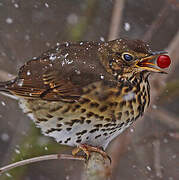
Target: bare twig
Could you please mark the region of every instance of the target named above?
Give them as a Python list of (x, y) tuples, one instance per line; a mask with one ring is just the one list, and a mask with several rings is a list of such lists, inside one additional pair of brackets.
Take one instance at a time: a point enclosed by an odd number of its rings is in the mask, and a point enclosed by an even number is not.
[(153, 143), (154, 151), (154, 166), (156, 174), (157, 177), (162, 178), (161, 164), (160, 161), (160, 141), (159, 140), (155, 140)]
[(37, 157), (24, 160), (13, 163), (9, 165), (5, 166), (1, 168), (0, 169), (0, 174), (4, 173), (14, 168), (25, 165), (30, 164), (36, 162), (38, 162), (48, 160), (57, 160), (61, 159), (62, 161), (62, 159), (69, 160), (84, 160), (84, 159), (79, 157), (75, 157), (71, 155), (65, 154), (53, 154), (49, 155), (46, 155)]
[(113, 40), (117, 38), (118, 38), (120, 26), (122, 14), (124, 5), (124, 0), (115, 0), (115, 1), (112, 14), (111, 22), (109, 31), (108, 40)]
[(168, 2), (165, 2), (165, 3), (161, 10), (158, 14), (158, 16), (153, 22), (150, 26), (149, 30), (144, 34), (143, 40), (148, 41), (152, 38), (152, 36), (161, 25), (164, 21), (165, 23), (165, 20), (169, 13), (170, 6)]

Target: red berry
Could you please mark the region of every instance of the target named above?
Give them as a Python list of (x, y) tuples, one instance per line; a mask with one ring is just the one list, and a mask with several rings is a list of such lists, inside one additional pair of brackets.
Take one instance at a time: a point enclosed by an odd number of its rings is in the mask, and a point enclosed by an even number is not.
[(169, 66), (171, 62), (171, 60), (169, 56), (167, 55), (160, 55), (157, 59), (157, 65), (161, 68), (165, 68), (169, 67)]

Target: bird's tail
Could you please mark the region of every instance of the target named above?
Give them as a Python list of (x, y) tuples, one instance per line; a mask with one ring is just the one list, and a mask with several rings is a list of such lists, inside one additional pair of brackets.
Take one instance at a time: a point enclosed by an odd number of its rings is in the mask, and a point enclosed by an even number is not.
[(17, 97), (16, 97), (8, 90), (8, 86), (12, 84), (14, 81), (11, 80), (11, 81), (0, 82), (0, 94), (1, 94), (8, 97), (15, 99), (17, 99)]

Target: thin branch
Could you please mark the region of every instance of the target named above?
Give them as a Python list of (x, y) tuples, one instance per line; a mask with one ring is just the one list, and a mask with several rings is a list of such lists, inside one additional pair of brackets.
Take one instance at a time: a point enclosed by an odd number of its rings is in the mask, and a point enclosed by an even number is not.
[(63, 160), (61, 159), (70, 160), (84, 160), (84, 158), (79, 157), (75, 157), (71, 155), (65, 154), (53, 154), (49, 155), (46, 155), (37, 157), (24, 160), (13, 163), (8, 165), (1, 168), (0, 169), (0, 174), (4, 173), (14, 168), (29, 164), (36, 162), (38, 162), (48, 160)]
[(118, 38), (120, 26), (121, 22), (122, 14), (124, 6), (124, 0), (115, 0), (115, 3), (114, 3), (112, 15), (110, 27), (109, 31), (108, 40), (113, 40), (117, 38)]
[(148, 41), (152, 38), (153, 35), (160, 26), (165, 22), (166, 18), (167, 17), (169, 13), (170, 6), (171, 5), (167, 2), (166, 1), (164, 5), (158, 14), (158, 17), (154, 20), (150, 26), (149, 30), (144, 34), (143, 40)]
[(160, 141), (159, 140), (155, 140), (153, 143), (153, 148), (154, 146), (153, 150), (154, 148), (154, 166), (156, 174), (157, 177), (162, 178), (163, 177), (162, 174), (161, 168), (160, 153)]

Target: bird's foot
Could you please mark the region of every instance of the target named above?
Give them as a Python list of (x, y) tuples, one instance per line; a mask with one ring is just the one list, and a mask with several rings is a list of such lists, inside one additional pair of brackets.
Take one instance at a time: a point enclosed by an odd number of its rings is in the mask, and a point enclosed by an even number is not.
[[(111, 159), (109, 155), (104, 151), (101, 149), (101, 148), (88, 145), (84, 144), (82, 144), (80, 145), (74, 149), (72, 151), (72, 155), (75, 157), (79, 157), (84, 159), (87, 160), (89, 159), (91, 151), (92, 152), (96, 152), (102, 155), (104, 159), (108, 159), (110, 162), (111, 164)], [(86, 156), (87, 157), (81, 156), (76, 154), (81, 151), (84, 152)]]

